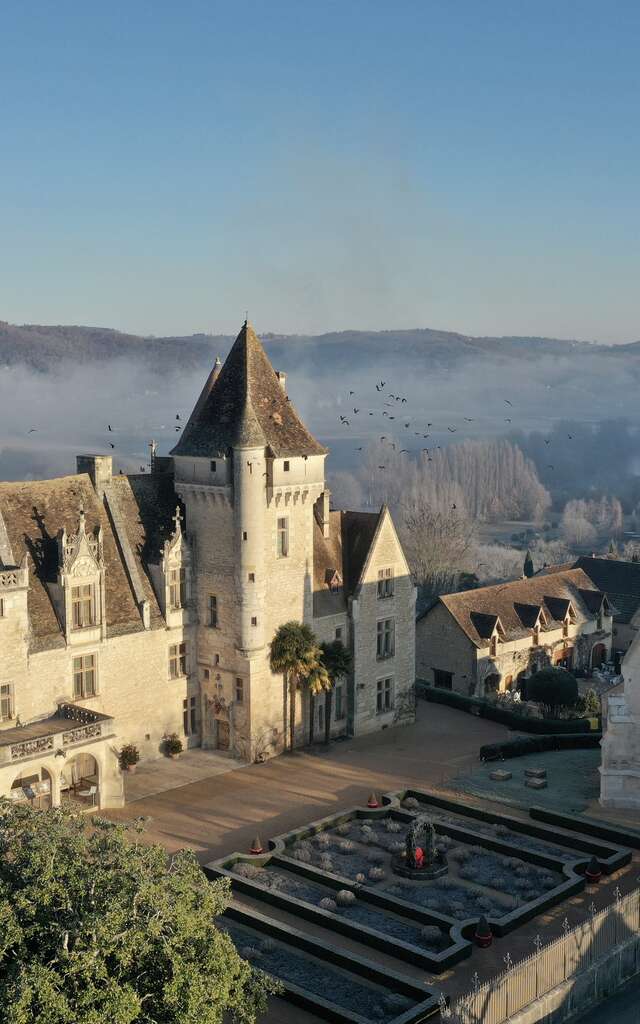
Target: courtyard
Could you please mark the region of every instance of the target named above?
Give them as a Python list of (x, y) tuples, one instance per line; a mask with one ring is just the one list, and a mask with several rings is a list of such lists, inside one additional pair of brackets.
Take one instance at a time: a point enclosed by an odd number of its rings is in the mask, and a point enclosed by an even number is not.
[[(511, 737), (506, 727), (437, 705), (418, 702), (416, 723), (360, 739), (334, 743), (329, 749), (303, 750), (260, 765), (215, 767), (217, 774), (195, 778), (181, 786), (146, 795), (143, 778), (136, 779), (136, 799), (120, 810), (106, 812), (111, 819), (147, 818), (147, 837), (172, 852), (184, 846), (193, 850), (202, 865), (239, 856), (244, 862), (258, 834), (267, 853), (275, 837), (297, 836), (286, 857), (252, 859), (267, 876), (245, 877), (234, 887), (232, 928), (240, 945), (267, 966), (295, 932), (308, 942), (342, 957), (409, 980), (423, 990), (426, 1002), (441, 990), (453, 996), (470, 990), (474, 973), (483, 981), (500, 972), (506, 953), (516, 962), (531, 952), (537, 935), (544, 943), (560, 935), (565, 919), (571, 926), (585, 920), (590, 907), (611, 904), (617, 886), (624, 893), (637, 885), (638, 859), (605, 875), (597, 888), (562, 889), (569, 842), (535, 844), (513, 834), (504, 837), (511, 848), (483, 852), (482, 826), (465, 821), (464, 808), (480, 808), (526, 821), (528, 804), (543, 804), (540, 793), (521, 788), (507, 807), (498, 793), (466, 793), (464, 779), (477, 776), (479, 746)], [(445, 886), (434, 884), (434, 905), (419, 906), (411, 894), (403, 907), (403, 894), (389, 876), (385, 843), (403, 839), (396, 827), (373, 821), (373, 837), (363, 839), (362, 828), (334, 830), (321, 841), (302, 834), (312, 821), (346, 814), (349, 822), (356, 807), (366, 819), (368, 796), (412, 791), (434, 793), (457, 800), (461, 809), (457, 815), (425, 807), (440, 834), (449, 833), (449, 849), (455, 849), (450, 878)], [(532, 914), (524, 912), (518, 927), (495, 938), (491, 949), (471, 949), (470, 957), (446, 959), (456, 948), (455, 927), (484, 907), (467, 901), (474, 882), (465, 869), (469, 862), (484, 875), (485, 891), (477, 891), (491, 920), (505, 920), (551, 890), (559, 897)], [(380, 868), (384, 877), (369, 879), (366, 888), (380, 893), (358, 901), (357, 909), (317, 908), (321, 900), (335, 900), (336, 877), (343, 887), (357, 885), (356, 875), (367, 874)], [(319, 1019), (309, 1010), (273, 998), (266, 1024), (306, 1024)], [(265, 918), (284, 931), (279, 938), (246, 935), (248, 922)], [(562, 753), (546, 755), (551, 788), (562, 794)], [(206, 752), (191, 751), (183, 779), (205, 771)], [(400, 992), (382, 991), (378, 1009), (392, 1019), (393, 995), (401, 1007)], [(535, 865), (536, 854), (557, 860), (524, 876), (522, 862)], [(169, 786), (171, 765), (155, 770), (155, 785)], [(255, 882), (284, 896), (282, 900), (250, 891)], [(326, 872), (326, 878), (301, 876), (300, 868)], [(516, 778), (524, 774), (520, 758), (509, 762)], [(341, 976), (347, 968), (339, 962), (325, 969)], [(388, 944), (364, 935), (366, 929), (383, 934)], [(499, 869), (503, 880), (496, 890), (489, 878)], [(396, 816), (404, 828), (407, 808), (400, 808)], [(405, 947), (418, 948), (418, 955), (407, 954)], [(414, 993), (403, 995), (418, 1006)], [(467, 838), (455, 828), (472, 830)], [(442, 963), (429, 963), (429, 957), (442, 958)], [(316, 962), (312, 945), (306, 955)], [(302, 912), (299, 903), (315, 904)], [(459, 852), (466, 842), (472, 853)]]

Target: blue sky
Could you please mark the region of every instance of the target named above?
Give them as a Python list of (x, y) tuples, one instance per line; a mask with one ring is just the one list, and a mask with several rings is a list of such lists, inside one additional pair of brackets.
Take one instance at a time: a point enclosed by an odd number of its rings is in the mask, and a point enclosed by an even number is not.
[(258, 330), (287, 332), (429, 326), (472, 334), (536, 334), (618, 341), (640, 339), (637, 310), (640, 257), (639, 160), (640, 4), (618, 0), (361, 0), (198, 2), (23, 3), (7, 0), (0, 12), (0, 318), (15, 322), (99, 324), (142, 333), (232, 331), (248, 311)]

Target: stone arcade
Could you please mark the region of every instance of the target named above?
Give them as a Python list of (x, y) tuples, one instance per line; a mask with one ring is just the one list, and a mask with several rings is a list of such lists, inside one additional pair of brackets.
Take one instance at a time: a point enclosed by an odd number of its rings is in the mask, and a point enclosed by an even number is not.
[[(357, 735), (391, 725), (413, 713), (410, 696), (414, 678), (414, 586), (388, 509), (373, 513), (333, 511), (324, 480), (325, 448), (307, 431), (286, 395), (284, 374), (275, 372), (251, 326), (245, 322), (222, 368), (217, 359), (179, 442), (169, 458), (153, 457), (151, 475), (113, 475), (111, 456), (78, 455), (76, 475), (51, 480), (0, 484), (0, 793), (56, 804), (69, 797), (92, 806), (118, 806), (124, 797), (116, 753), (125, 742), (138, 745), (142, 760), (161, 755), (163, 737), (176, 731), (186, 745), (213, 748), (244, 759), (262, 759), (283, 751), (288, 713), (282, 679), (269, 672), (268, 645), (277, 627), (290, 618), (308, 622), (322, 641), (340, 639), (353, 651), (353, 675), (339, 684), (333, 699), (332, 734)], [(308, 696), (298, 697), (296, 743), (309, 739)], [(324, 736), (324, 701), (316, 701), (314, 735)]]

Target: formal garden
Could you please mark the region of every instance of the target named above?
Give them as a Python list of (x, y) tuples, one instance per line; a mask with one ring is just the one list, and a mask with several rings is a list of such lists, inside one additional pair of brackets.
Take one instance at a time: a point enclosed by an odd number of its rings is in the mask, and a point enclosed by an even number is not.
[[(208, 876), (229, 878), (240, 909), (245, 901), (245, 918), (231, 922), (229, 930), (243, 956), (307, 998), (329, 998), (345, 1011), (339, 982), (321, 984), (322, 970), (315, 962), (319, 951), (304, 955), (283, 950), (278, 913), (292, 914), (301, 925), (308, 922), (415, 965), (436, 976), (471, 954), (474, 945), (514, 930), (533, 917), (584, 889), (586, 870), (609, 873), (629, 862), (630, 851), (610, 842), (540, 823), (477, 810), (459, 802), (416, 790), (385, 795), (380, 806), (351, 809), (272, 839), (263, 853), (236, 854), (205, 866)], [(358, 1013), (371, 1020), (391, 1021), (400, 1009), (400, 1001), (367, 992), (366, 976), (356, 986)], [(264, 913), (259, 931), (254, 928), (256, 911)]]

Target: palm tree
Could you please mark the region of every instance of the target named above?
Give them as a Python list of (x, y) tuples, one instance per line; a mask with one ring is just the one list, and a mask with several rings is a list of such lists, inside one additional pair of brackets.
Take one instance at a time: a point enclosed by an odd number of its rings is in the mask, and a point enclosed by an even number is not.
[(326, 690), (325, 719), (325, 744), (330, 744), (333, 688), (338, 680), (349, 675), (352, 669), (352, 655), (340, 640), (321, 643), (321, 658), (330, 682), (330, 687)]
[(309, 626), (294, 620), (281, 625), (277, 630), (270, 644), (270, 668), (275, 673), (282, 673), (285, 690), (288, 694), (289, 702), (289, 750), (293, 751), (295, 743), (296, 694), (301, 681), (307, 678), (318, 667), (319, 651), (317, 639)]
[(309, 693), (309, 743), (313, 743), (314, 729), (314, 720), (316, 704), (315, 698), (322, 693), (326, 693), (329, 701), (329, 694), (333, 686), (326, 668), (322, 660), (322, 650), (318, 647), (315, 652), (317, 663), (306, 678), (305, 682)]

